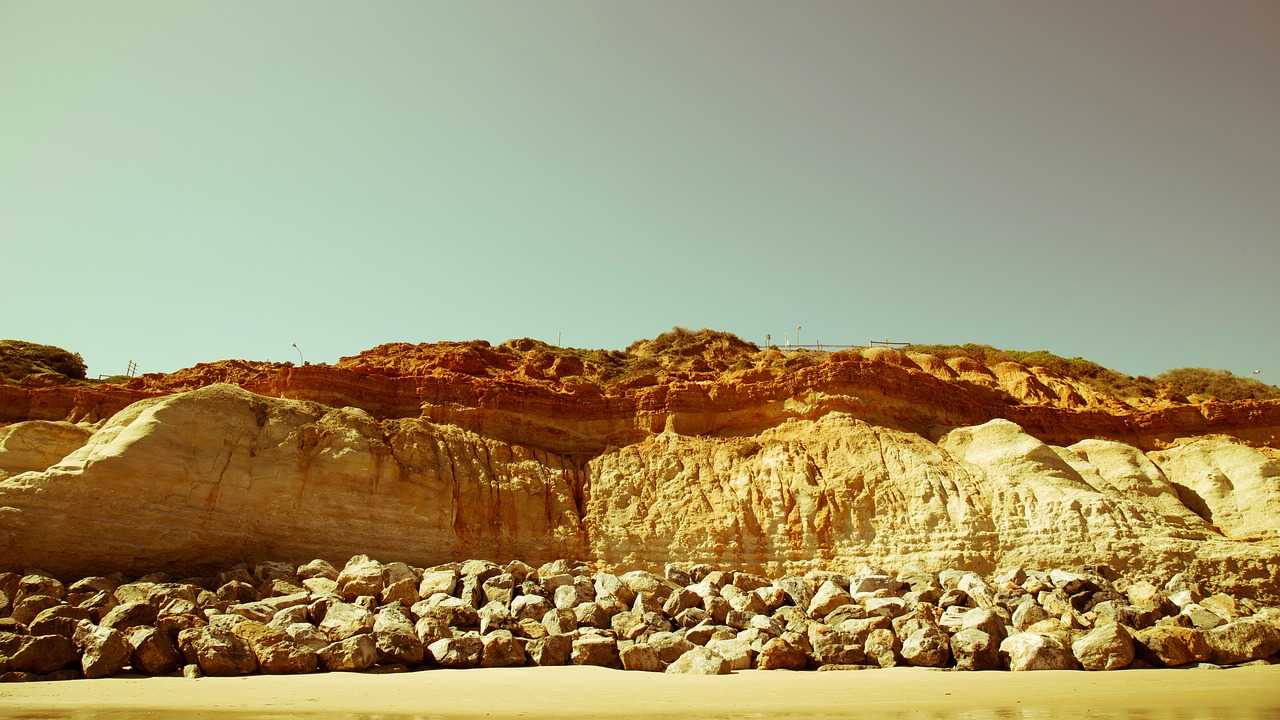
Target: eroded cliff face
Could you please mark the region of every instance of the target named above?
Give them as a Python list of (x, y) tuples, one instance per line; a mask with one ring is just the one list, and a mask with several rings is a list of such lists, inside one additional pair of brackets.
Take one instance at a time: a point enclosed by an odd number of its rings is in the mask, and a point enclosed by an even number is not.
[[(1185, 570), (1215, 588), (1272, 599), (1280, 597), (1274, 569), (1280, 560), (1280, 474), (1269, 454), (1227, 437), (1204, 438), (1149, 454), (1127, 443), (1093, 439), (1053, 447), (1008, 420), (991, 420), (930, 435), (870, 422), (855, 411), (880, 399), (848, 394), (802, 392), (776, 401), (783, 415), (683, 416), (663, 410), (650, 428), (633, 424), (588, 455), (579, 438), (602, 439), (591, 406), (557, 426), (569, 440), (527, 445), (509, 441), (514, 413), (469, 423), (487, 432), (433, 421), (433, 416), (379, 420), (364, 410), (259, 395), (224, 383), (136, 402), (109, 419), (85, 443), (47, 468), (14, 474), (0, 484), (0, 569), (35, 567), (67, 575), (151, 571), (190, 572), (267, 559), (342, 561), (359, 552), (425, 566), (468, 557), (521, 558), (533, 564), (567, 556), (609, 567), (658, 567), (666, 561), (702, 560), (749, 570), (854, 569), (866, 563), (892, 569), (1043, 567), (1101, 564), (1134, 577), (1161, 580)], [(6, 429), (6, 448), (48, 427), (20, 422)], [(1228, 479), (1207, 490), (1200, 479), (1211, 470)], [(454, 410), (488, 412), (483, 400)], [(536, 424), (554, 416), (529, 412)]]
[(370, 415), (354, 408), (330, 409), (311, 403), (265, 398), (225, 384), (190, 392), (141, 401), (118, 413), (81, 448), (45, 471), (18, 474), (0, 485), (0, 565), (75, 574), (93, 569), (204, 568), (248, 558), (340, 557), (366, 552), (430, 563), (463, 556), (581, 556), (585, 544), (575, 498), (583, 482), (581, 472), (557, 457), (489, 440), (460, 429), (404, 420), (388, 438)]
[[(656, 565), (674, 556), (775, 573), (807, 567), (853, 569), (863, 563), (899, 570), (913, 566), (932, 571), (953, 567), (989, 573), (999, 568), (1104, 565), (1128, 575), (1166, 577), (1182, 569), (1219, 577), (1224, 584), (1253, 584), (1276, 591), (1268, 566), (1280, 556), (1279, 548), (1234, 542), (1180, 500), (1186, 491), (1170, 482), (1155, 463), (1135, 447), (1091, 439), (1066, 448), (1047, 446), (1010, 422), (998, 420), (949, 432), (936, 445), (914, 434), (870, 425), (846, 416), (830, 415), (817, 422), (794, 421), (749, 439), (709, 439), (665, 435), (597, 458), (591, 463), (586, 523), (593, 556), (621, 566)], [(1240, 494), (1230, 494), (1232, 502), (1257, 506), (1280, 500), (1280, 484), (1266, 480), (1275, 469), (1261, 453), (1231, 440), (1218, 439), (1217, 451), (1253, 457), (1255, 465), (1240, 472)], [(1258, 531), (1274, 540), (1280, 527), (1280, 514), (1272, 513), (1269, 527)]]

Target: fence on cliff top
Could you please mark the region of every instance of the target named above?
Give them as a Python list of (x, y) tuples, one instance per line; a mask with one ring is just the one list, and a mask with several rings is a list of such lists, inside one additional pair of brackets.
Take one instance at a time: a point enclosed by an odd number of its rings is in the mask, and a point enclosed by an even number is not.
[(786, 337), (782, 345), (773, 344), (770, 335), (766, 335), (765, 348), (775, 348), (781, 350), (789, 350), (812, 349), (823, 351), (857, 348), (881, 347), (898, 348), (913, 344), (909, 342), (882, 340), (872, 340), (867, 344), (828, 344), (818, 341), (812, 344), (791, 343)]

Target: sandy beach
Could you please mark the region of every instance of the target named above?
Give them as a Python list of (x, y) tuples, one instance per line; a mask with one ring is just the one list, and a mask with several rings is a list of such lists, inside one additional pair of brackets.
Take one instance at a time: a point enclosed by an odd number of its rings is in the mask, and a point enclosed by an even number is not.
[(380, 675), (336, 673), (301, 676), (256, 676), (229, 678), (117, 678), (0, 686), (0, 718), (289, 717), (550, 718), (554, 717), (703, 718), (755, 717), (884, 718), (1181, 718), (1280, 718), (1280, 665), (1228, 669), (1136, 670), (1099, 673), (1056, 671), (1021, 673), (995, 672), (963, 673), (910, 668), (843, 672), (746, 671), (718, 677), (660, 675), (584, 667), (523, 668), (452, 671), (442, 670)]

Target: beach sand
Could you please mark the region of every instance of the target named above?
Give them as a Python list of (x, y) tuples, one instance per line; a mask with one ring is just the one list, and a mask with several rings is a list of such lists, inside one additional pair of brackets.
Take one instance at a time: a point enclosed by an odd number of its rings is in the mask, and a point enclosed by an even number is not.
[(1222, 718), (1280, 720), (1280, 666), (1252, 666), (1228, 669), (1134, 670), (1099, 673), (1059, 671), (1029, 672), (946, 672), (915, 668), (837, 672), (748, 671), (717, 677), (651, 674), (586, 667), (517, 668), (450, 671), (437, 670), (381, 675), (336, 673), (301, 676), (254, 676), (234, 678), (122, 678), (0, 685), (0, 718), (65, 718), (115, 720), (150, 717), (223, 718), (332, 717), (511, 718), (771, 718), (794, 717), (879, 719), (884, 718), (1127, 718), (1131, 720)]

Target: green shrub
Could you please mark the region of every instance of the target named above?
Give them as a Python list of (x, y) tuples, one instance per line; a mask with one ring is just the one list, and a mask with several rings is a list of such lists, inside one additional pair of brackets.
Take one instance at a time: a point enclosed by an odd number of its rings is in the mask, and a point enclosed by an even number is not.
[(1059, 375), (1076, 379), (1099, 392), (1119, 397), (1153, 397), (1157, 390), (1156, 383), (1145, 377), (1134, 378), (1080, 357), (1065, 358), (1044, 350), (1030, 351), (1005, 350), (982, 344), (967, 344), (963, 345), (909, 345), (902, 349), (909, 352), (932, 354), (944, 360), (955, 357), (967, 356), (989, 366), (1002, 362), (1015, 362), (1029, 367), (1039, 366)]
[(1263, 383), (1253, 378), (1236, 376), (1227, 370), (1215, 370), (1204, 368), (1179, 368), (1161, 374), (1154, 379), (1174, 392), (1184, 396), (1198, 395), (1205, 396), (1212, 396), (1224, 401), (1280, 399), (1280, 388)]
[(17, 380), (34, 373), (56, 373), (75, 379), (86, 379), (87, 367), (81, 355), (58, 347), (15, 340), (0, 340), (0, 375), (8, 380)]

